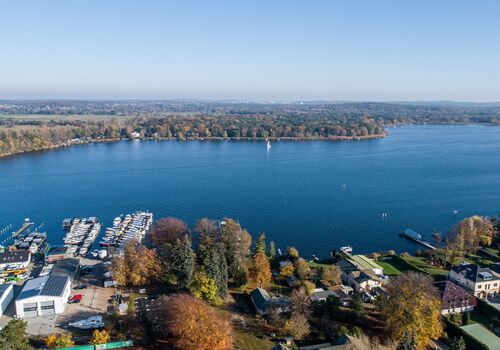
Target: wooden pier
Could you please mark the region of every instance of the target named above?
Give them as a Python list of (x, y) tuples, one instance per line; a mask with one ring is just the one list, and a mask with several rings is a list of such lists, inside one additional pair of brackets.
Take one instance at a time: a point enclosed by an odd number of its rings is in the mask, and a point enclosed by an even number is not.
[(29, 220), (25, 220), (21, 228), (14, 232), (13, 231), (12, 237), (15, 238), (22, 234), (22, 233), (30, 227), (34, 225), (31, 221), (30, 223)]

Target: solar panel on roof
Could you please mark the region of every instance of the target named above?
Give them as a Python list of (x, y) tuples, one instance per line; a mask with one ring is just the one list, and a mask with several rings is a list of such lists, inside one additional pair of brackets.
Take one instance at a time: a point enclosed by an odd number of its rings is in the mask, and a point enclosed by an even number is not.
[(64, 276), (49, 276), (41, 292), (42, 295), (53, 296), (61, 296), (64, 292), (68, 277)]

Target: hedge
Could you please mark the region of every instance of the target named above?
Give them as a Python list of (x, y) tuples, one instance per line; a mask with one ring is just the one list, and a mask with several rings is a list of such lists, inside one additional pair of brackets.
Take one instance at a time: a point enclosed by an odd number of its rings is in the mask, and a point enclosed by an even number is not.
[(464, 331), (462, 329), (446, 318), (444, 318), (445, 324), (445, 329), (448, 335), (448, 340), (452, 337), (462, 337), (466, 343), (467, 349), (484, 350), (490, 350), (489, 347), (484, 344), (470, 335)]
[(484, 315), (496, 320), (500, 319), (500, 311), (498, 310), (494, 307), (484, 300), (477, 298), (477, 305), (475, 308), (476, 310)]

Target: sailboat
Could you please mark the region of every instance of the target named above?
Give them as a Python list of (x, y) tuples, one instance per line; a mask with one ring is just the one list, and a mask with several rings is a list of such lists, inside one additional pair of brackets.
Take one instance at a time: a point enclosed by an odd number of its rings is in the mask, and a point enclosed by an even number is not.
[(270, 141), (268, 139), (267, 144), (267, 150), (270, 150), (272, 146), (271, 145)]

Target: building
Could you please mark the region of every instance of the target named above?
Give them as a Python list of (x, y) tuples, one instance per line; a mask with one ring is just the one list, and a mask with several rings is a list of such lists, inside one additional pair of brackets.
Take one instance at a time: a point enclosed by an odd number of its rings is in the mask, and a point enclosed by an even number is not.
[(74, 281), (79, 270), (79, 259), (75, 258), (69, 258), (67, 259), (59, 260), (55, 262), (54, 266), (50, 274), (52, 276), (65, 276), (69, 277), (70, 281)]
[(477, 304), (476, 298), (470, 293), (465, 290), (459, 286), (449, 281), (434, 282), (434, 286), (439, 290), (441, 301), (441, 312), (443, 315), (459, 313), (472, 311)]
[(274, 308), (280, 312), (285, 312), (291, 310), (291, 303), (289, 299), (284, 297), (272, 298), (265, 289), (259, 288), (255, 288), (250, 294), (251, 299), (254, 306), (258, 314), (262, 316), (268, 314), (270, 310)]
[(50, 275), (33, 279), (27, 281), (21, 292), (18, 296), (15, 302), (17, 318), (30, 318), (40, 316), (51, 316), (62, 313), (66, 306), (71, 290), (71, 283), (68, 276), (54, 276)]
[(31, 259), (31, 255), (30, 251), (17, 251), (13, 252), (8, 252), (0, 253), (0, 270), (8, 269), (20, 269), (27, 268)]
[(500, 293), (500, 277), (495, 272), (488, 268), (482, 268), (474, 264), (463, 264), (461, 265), (452, 267), (449, 274), (449, 279), (472, 293), (475, 297), (483, 299), (493, 297)]
[(8, 283), (10, 284), (0, 284), (0, 317), (2, 316), (12, 300), (14, 295), (13, 286), (13, 284)]
[(354, 255), (340, 261), (337, 265), (340, 269), (342, 274), (342, 279), (344, 283), (354, 288), (358, 292), (368, 292), (375, 287), (381, 287), (387, 280), (383, 274), (383, 268), (372, 260), (363, 255)]
[(322, 288), (317, 288), (313, 290), (313, 291), (310, 298), (312, 302), (321, 302), (326, 301), (328, 297), (333, 296), (337, 297), (336, 293), (334, 291), (330, 290), (326, 290)]
[(55, 263), (57, 261), (65, 259), (67, 255), (68, 247), (66, 246), (59, 246), (51, 249), (48, 253), (46, 257), (46, 262), (49, 264)]

